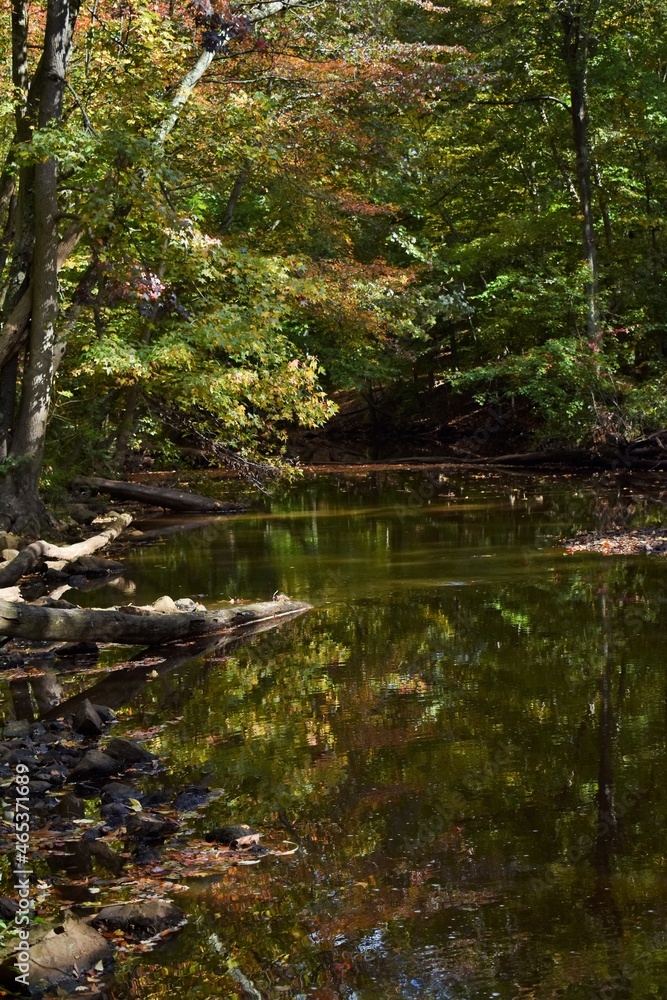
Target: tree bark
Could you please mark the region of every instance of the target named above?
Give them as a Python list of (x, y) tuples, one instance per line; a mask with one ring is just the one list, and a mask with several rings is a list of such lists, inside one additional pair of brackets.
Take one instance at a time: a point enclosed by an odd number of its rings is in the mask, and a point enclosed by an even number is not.
[(143, 484), (122, 482), (93, 477), (82, 477), (77, 480), (79, 484), (90, 487), (96, 492), (105, 493), (120, 499), (132, 500), (184, 512), (238, 513), (246, 509), (242, 505), (213, 499), (192, 493), (167, 488), (147, 486)]
[[(39, 480), (52, 387), (56, 346), (56, 323), (58, 315), (58, 168), (55, 158), (51, 157), (34, 165), (33, 205), (34, 209), (34, 241), (31, 321), (28, 353), (25, 366), (19, 411), (9, 453), (17, 462), (2, 482), (2, 496), (6, 523), (32, 533), (46, 521), (46, 512), (39, 497)], [(80, 0), (48, 0), (43, 51), (34, 83), (38, 102), (37, 126), (46, 129), (61, 120), (66, 75), (72, 37)]]
[(80, 609), (60, 609), (8, 602), (0, 599), (0, 635), (37, 640), (74, 642), (83, 641), (110, 642), (132, 645), (154, 645), (194, 639), (250, 624), (296, 614), (311, 609), (308, 604), (287, 599), (232, 607), (208, 612), (165, 614), (127, 609), (94, 610)]

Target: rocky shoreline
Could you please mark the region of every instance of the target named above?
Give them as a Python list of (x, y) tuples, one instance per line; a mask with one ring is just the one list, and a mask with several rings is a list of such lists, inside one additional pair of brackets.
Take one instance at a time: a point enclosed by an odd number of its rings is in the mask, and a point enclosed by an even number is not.
[[(82, 700), (72, 716), (43, 722), (13, 721), (4, 726), (0, 743), (0, 776), (3, 816), (0, 822), (0, 853), (10, 857), (14, 848), (13, 814), (19, 770), (29, 775), (31, 894), (40, 923), (31, 929), (28, 976), (17, 985), (18, 968), (11, 938), (7, 943), (0, 967), (0, 986), (21, 996), (22, 983), (26, 983), (24, 995), (35, 996), (71, 990), (90, 999), (101, 996), (102, 981), (113, 969), (114, 953), (138, 946), (145, 952), (187, 924), (183, 909), (161, 896), (186, 889), (177, 880), (197, 874), (204, 865), (207, 874), (223, 871), (232, 864), (255, 862), (272, 851), (259, 844), (260, 834), (244, 825), (210, 829), (202, 838), (192, 836), (191, 817), (222, 793), (202, 785), (146, 793), (141, 790), (142, 779), (159, 774), (163, 767), (158, 758), (138, 741), (111, 734), (117, 719), (112, 709)], [(10, 926), (20, 906), (15, 896), (0, 897), (0, 919)], [(141, 897), (116, 902), (125, 884), (129, 896), (140, 877), (142, 885)], [(187, 848), (188, 857), (179, 864), (179, 850)], [(165, 867), (163, 852), (170, 854)]]
[(644, 529), (628, 530), (620, 529), (615, 531), (599, 532), (586, 532), (578, 535), (573, 539), (562, 541), (568, 555), (583, 552), (595, 553), (607, 556), (618, 555), (624, 556), (633, 555), (648, 555), (663, 556), (667, 555), (667, 532), (663, 529)]

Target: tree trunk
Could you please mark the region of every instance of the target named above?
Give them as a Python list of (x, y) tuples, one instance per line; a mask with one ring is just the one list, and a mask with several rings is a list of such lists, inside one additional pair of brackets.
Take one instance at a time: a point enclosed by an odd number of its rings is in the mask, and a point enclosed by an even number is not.
[(106, 493), (113, 497), (141, 502), (151, 505), (186, 512), (237, 513), (246, 509), (242, 505), (213, 499), (196, 494), (167, 488), (149, 486), (137, 483), (130, 483), (93, 477), (82, 477), (76, 481), (84, 486), (90, 487), (96, 492)]
[(229, 196), (221, 224), (220, 229), (221, 234), (228, 233), (233, 221), (236, 207), (239, 199), (249, 175), (249, 167), (247, 166), (240, 171), (235, 180)]
[(72, 545), (59, 547), (43, 540), (39, 540), (27, 546), (6, 566), (0, 570), (0, 588), (9, 587), (16, 583), (40, 562), (45, 559), (63, 560), (70, 561), (97, 551), (116, 538), (132, 521), (131, 515), (123, 513), (118, 516), (104, 531), (81, 542)]
[(0, 599), (0, 634), (24, 639), (75, 642), (83, 641), (110, 642), (132, 645), (154, 645), (185, 640), (191, 640), (248, 624), (300, 613), (310, 609), (310, 605), (285, 598), (277, 601), (243, 605), (207, 612), (165, 614), (130, 608), (104, 610), (70, 609), (66, 610), (11, 602)]
[(587, 300), (587, 331), (590, 343), (597, 346), (601, 335), (599, 289), (599, 276), (593, 208), (587, 88), (589, 39), (588, 26), (585, 21), (583, 7), (586, 0), (559, 0), (558, 9), (563, 35), (563, 53), (568, 75), (579, 200), (582, 223), (583, 250), (588, 272), (586, 292)]
[[(55, 159), (51, 157), (34, 165), (34, 239), (31, 328), (22, 386), (21, 402), (9, 453), (15, 464), (2, 483), (3, 524), (35, 534), (47, 520), (46, 512), (39, 497), (39, 481), (56, 354), (56, 323), (58, 315), (58, 167)], [(38, 106), (37, 123), (40, 129), (46, 129), (61, 119), (66, 72), (72, 37), (80, 0), (48, 0), (43, 51), (34, 84)], [(21, 178), (24, 188), (30, 184), (28, 178)], [(24, 189), (24, 202), (29, 195)]]

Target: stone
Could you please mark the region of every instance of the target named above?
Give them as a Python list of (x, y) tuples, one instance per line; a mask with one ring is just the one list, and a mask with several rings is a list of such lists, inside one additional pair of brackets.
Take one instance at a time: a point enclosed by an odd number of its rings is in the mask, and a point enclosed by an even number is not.
[(130, 786), (121, 782), (110, 782), (102, 787), (100, 795), (102, 803), (105, 804), (120, 802), (122, 803), (126, 802), (131, 798), (141, 799), (140, 795), (136, 790)]
[(98, 713), (87, 698), (78, 705), (73, 718), (73, 727), (74, 731), (82, 735), (91, 736), (99, 736), (103, 730), (103, 723)]
[(14, 560), (19, 554), (19, 550), (12, 548), (4, 548), (1, 553), (2, 559), (6, 562), (10, 562)]
[(36, 780), (30, 780), (30, 796), (40, 796), (53, 789), (51, 782)]
[(17, 738), (20, 739), (26, 738), (29, 736), (32, 723), (27, 720), (10, 720), (4, 727), (2, 733), (3, 737), (9, 739)]
[(82, 839), (85, 841), (95, 841), (104, 836), (106, 831), (103, 825), (98, 825), (98, 826), (89, 828), (83, 832)]
[(169, 596), (165, 595), (154, 602), (149, 608), (156, 612), (168, 614), (178, 613), (179, 609), (173, 599)]
[(67, 513), (73, 520), (79, 524), (87, 525), (93, 522), (97, 516), (96, 512), (83, 504), (72, 503), (66, 505), (66, 509)]
[(56, 599), (48, 596), (44, 596), (32, 602), (33, 603), (42, 606), (66, 610), (73, 609), (78, 609), (76, 605), (63, 599)]
[(0, 899), (0, 919), (11, 922), (18, 911), (18, 903), (10, 898), (4, 897)]
[(120, 930), (141, 940), (152, 937), (159, 933), (182, 926), (186, 922), (184, 912), (172, 903), (164, 900), (150, 900), (143, 902), (111, 905), (104, 908), (88, 920), (93, 927), (103, 927), (110, 931)]
[(163, 789), (158, 789), (146, 794), (141, 801), (146, 808), (152, 808), (164, 805), (169, 802), (171, 796), (169, 792)]
[(19, 550), (23, 541), (19, 535), (7, 532), (2, 532), (0, 535), (0, 544), (2, 550), (7, 549)]
[(107, 844), (96, 839), (88, 843), (90, 853), (94, 860), (106, 870), (112, 874), (119, 874), (123, 869), (126, 863), (124, 859)]
[(104, 822), (104, 826), (105, 830), (110, 831), (118, 829), (124, 826), (130, 813), (129, 809), (123, 802), (112, 802), (101, 806), (100, 815)]
[(187, 812), (194, 810), (203, 805), (208, 801), (211, 796), (210, 788), (203, 786), (189, 786), (178, 793), (173, 802), (174, 808), (180, 811)]
[(34, 780), (43, 782), (47, 782), (51, 786), (58, 787), (64, 784), (68, 775), (66, 768), (56, 767), (50, 768), (40, 768), (34, 775)]
[(126, 825), (127, 833), (134, 838), (150, 840), (162, 839), (178, 831), (179, 824), (171, 820), (146, 812), (132, 812), (127, 818)]
[(124, 565), (118, 561), (106, 559), (102, 557), (90, 555), (82, 555), (73, 561), (67, 564), (64, 570), (68, 576), (79, 575), (89, 576), (104, 575), (119, 575), (123, 573), (124, 569)]
[(62, 720), (56, 720), (49, 721), (48, 726), (49, 730), (54, 733), (59, 733), (69, 728), (67, 726)]
[(109, 968), (113, 961), (109, 943), (93, 928), (69, 914), (64, 922), (49, 929), (40, 940), (31, 947), (29, 953), (29, 980), (31, 986), (53, 987), (72, 976), (78, 977), (82, 971), (91, 969), (101, 961)]
[(113, 710), (106, 706), (102, 705), (94, 704), (93, 707), (105, 725), (117, 721), (117, 717)]
[(122, 769), (118, 759), (98, 750), (92, 750), (87, 752), (70, 773), (68, 781), (83, 783), (89, 781), (97, 781), (110, 778), (118, 773)]
[(248, 847), (259, 842), (261, 834), (244, 824), (240, 824), (219, 828), (215, 828), (204, 835), (207, 842), (216, 842), (232, 848)]
[(148, 763), (156, 759), (155, 755), (151, 753), (133, 741), (122, 737), (116, 737), (109, 742), (105, 748), (105, 753), (115, 758), (125, 764)]

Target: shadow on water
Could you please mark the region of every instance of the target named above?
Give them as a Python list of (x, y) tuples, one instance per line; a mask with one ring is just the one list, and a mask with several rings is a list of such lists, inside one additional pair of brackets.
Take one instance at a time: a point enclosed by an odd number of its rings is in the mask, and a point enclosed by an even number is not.
[(566, 557), (554, 539), (594, 525), (616, 505), (630, 520), (647, 516), (619, 487), (559, 479), (444, 478), (388, 474), (363, 478), (309, 481), (270, 501), (268, 512), (217, 522), (128, 553), (128, 578), (135, 580), (137, 604), (161, 596), (267, 598), (275, 589), (314, 603), (314, 612), (236, 648), (205, 651), (133, 690), (122, 719), (126, 730), (147, 729), (177, 717), (147, 744), (169, 763), (165, 781), (177, 786), (200, 780), (225, 790), (192, 825), (195, 832), (232, 821), (248, 822), (300, 843), (299, 853), (232, 870), (218, 879), (195, 879), (177, 901), (192, 915), (187, 929), (163, 950), (132, 959), (111, 991), (117, 1000), (216, 997), (483, 1000), (643, 1000), (667, 995), (667, 886), (664, 859), (667, 688), (664, 667), (665, 562), (643, 558)]

